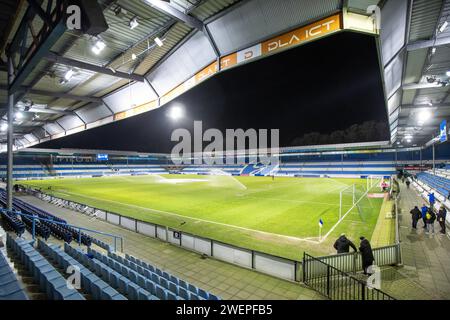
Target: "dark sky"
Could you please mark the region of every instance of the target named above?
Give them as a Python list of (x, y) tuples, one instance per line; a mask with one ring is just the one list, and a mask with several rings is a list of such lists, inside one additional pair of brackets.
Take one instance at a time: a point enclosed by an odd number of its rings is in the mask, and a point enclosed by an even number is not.
[[(290, 146), (293, 139), (311, 131), (326, 133), (347, 128), (353, 124), (371, 120), (387, 122), (375, 40), (372, 36), (345, 32), (236, 68), (224, 72), (208, 80), (161, 108), (138, 116), (43, 144), (38, 147), (47, 148), (71, 148), (121, 150), (147, 152), (170, 152), (175, 143), (170, 142), (171, 132), (177, 128), (193, 128), (193, 120), (202, 120), (204, 129), (215, 128), (222, 130), (242, 128), (269, 129), (280, 129), (280, 146)], [(175, 105), (183, 106), (186, 115), (184, 119), (175, 123), (167, 117), (168, 110)]]

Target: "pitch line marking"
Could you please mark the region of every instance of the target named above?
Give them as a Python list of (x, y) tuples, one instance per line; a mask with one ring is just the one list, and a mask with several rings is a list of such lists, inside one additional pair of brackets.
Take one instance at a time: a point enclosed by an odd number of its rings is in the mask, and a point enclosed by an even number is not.
[[(147, 208), (135, 205), (129, 204), (125, 204), (117, 201), (106, 199), (100, 199), (103, 201), (110, 202), (116, 204), (128, 206), (132, 207), (153, 213), (161, 213), (165, 214), (179, 217), (185, 219), (189, 219), (191, 220), (204, 222), (213, 224), (220, 225), (232, 228), (235, 228), (252, 232), (274, 236), (291, 240), (308, 242), (317, 244), (317, 241), (309, 240), (311, 238), (301, 238), (273, 233), (248, 228), (229, 224), (219, 222), (211, 221), (199, 218), (194, 218), (186, 216), (171, 212), (154, 209)], [(87, 198), (95, 200), (98, 200), (98, 198), (88, 196), (66, 191), (68, 193), (73, 195)]]

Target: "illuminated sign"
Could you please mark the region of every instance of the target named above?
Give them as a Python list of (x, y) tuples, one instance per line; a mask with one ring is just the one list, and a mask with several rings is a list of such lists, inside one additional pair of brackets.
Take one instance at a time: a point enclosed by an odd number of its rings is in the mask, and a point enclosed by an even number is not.
[(448, 140), (447, 129), (447, 121), (445, 120), (441, 122), (440, 129), (440, 142), (446, 142)]
[(97, 160), (100, 161), (108, 161), (109, 159), (109, 158), (108, 154), (97, 154)]

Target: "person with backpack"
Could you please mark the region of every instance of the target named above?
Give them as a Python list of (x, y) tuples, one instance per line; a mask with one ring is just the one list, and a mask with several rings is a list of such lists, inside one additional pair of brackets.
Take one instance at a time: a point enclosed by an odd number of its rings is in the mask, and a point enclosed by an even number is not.
[(345, 253), (349, 253), (350, 249), (351, 246), (356, 253), (357, 251), (357, 249), (353, 242), (348, 239), (345, 234), (341, 234), (341, 235), (336, 241), (334, 244), (334, 248), (336, 249), (338, 254)]
[(434, 235), (435, 232), (434, 223), (436, 219), (436, 215), (432, 207), (431, 206), (426, 214), (427, 232), (426, 232), (427, 234), (431, 233)]
[(413, 229), (417, 229), (417, 225), (418, 221), (422, 216), (422, 214), (420, 210), (419, 210), (417, 206), (415, 206), (410, 212), (412, 216), (412, 227)]
[(361, 240), (359, 250), (361, 254), (362, 260), (362, 266), (364, 271), (364, 275), (368, 275), (368, 270), (370, 266), (372, 266), (375, 260), (374, 257), (370, 242), (364, 237), (362, 236), (361, 235), (360, 240)]
[(426, 204), (423, 204), (422, 208), (421, 209), (422, 216), (421, 217), (424, 224), (423, 228), (425, 229), (427, 228), (426, 215), (428, 211), (428, 206), (427, 208)]
[(446, 233), (446, 216), (447, 212), (446, 208), (442, 205), (437, 215), (437, 219), (441, 228), (441, 229), (440, 233), (445, 235)]

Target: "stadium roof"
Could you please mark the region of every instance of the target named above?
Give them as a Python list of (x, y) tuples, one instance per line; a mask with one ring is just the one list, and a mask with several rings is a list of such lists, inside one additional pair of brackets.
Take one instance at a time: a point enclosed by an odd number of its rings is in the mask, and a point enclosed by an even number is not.
[[(448, 20), (449, 0), (421, 1), (394, 0), (284, 0), (174, 0), (170, 1), (150, 0), (98, 0), (109, 28), (97, 36), (88, 35), (76, 30), (67, 30), (65, 23), (58, 23), (59, 1), (43, 0), (28, 3), (41, 3), (41, 10), (36, 10), (22, 2), (7, 41), (16, 52), (16, 70), (13, 87), (17, 104), (16, 109), (22, 111), (23, 117), (15, 122), (15, 148), (27, 147), (140, 114), (162, 106), (201, 82), (222, 71), (334, 33), (346, 30), (378, 36), (376, 16), (367, 8), (371, 5), (380, 5), (382, 14), (379, 43), (386, 97), (391, 128), (392, 143), (413, 132), (415, 143), (423, 143), (429, 140), (438, 128), (438, 121), (450, 113), (448, 87), (426, 84), (426, 76), (433, 75), (441, 81), (446, 81), (445, 71), (449, 69), (448, 39), (450, 27), (441, 33), (435, 34), (444, 20)], [(418, 128), (414, 120), (418, 112), (430, 99), (440, 118), (436, 117)], [(7, 75), (3, 66), (0, 73), (0, 103), (5, 109), (7, 101)], [(47, 36), (37, 37), (39, 30), (48, 31), (45, 21), (50, 11), (56, 17)], [(105, 48), (96, 54), (91, 50), (99, 40), (106, 44)], [(1, 151), (5, 151), (6, 132), (0, 132)], [(132, 29), (130, 24), (135, 18), (139, 25)], [(430, 55), (433, 45), (437, 48), (434, 55)], [(24, 46), (18, 46), (24, 35)], [(3, 51), (2, 60), (7, 61)]]
[[(387, 5), (404, 6), (401, 10), (404, 14), (399, 16), (398, 28), (390, 41), (394, 53), (384, 57), (386, 92), (388, 99), (388, 107), (392, 141), (401, 144), (406, 143), (408, 136), (412, 137), (412, 144), (423, 144), (429, 141), (438, 134), (440, 122), (450, 117), (450, 87), (449, 83), (450, 59), (450, 27), (445, 27), (445, 22), (450, 23), (450, 0), (416, 0), (409, 3), (405, 1), (399, 1), (395, 5), (391, 0)], [(431, 115), (430, 119), (424, 123), (420, 123), (423, 117), (427, 118), (427, 112)], [(403, 26), (400, 22), (406, 22)]]

